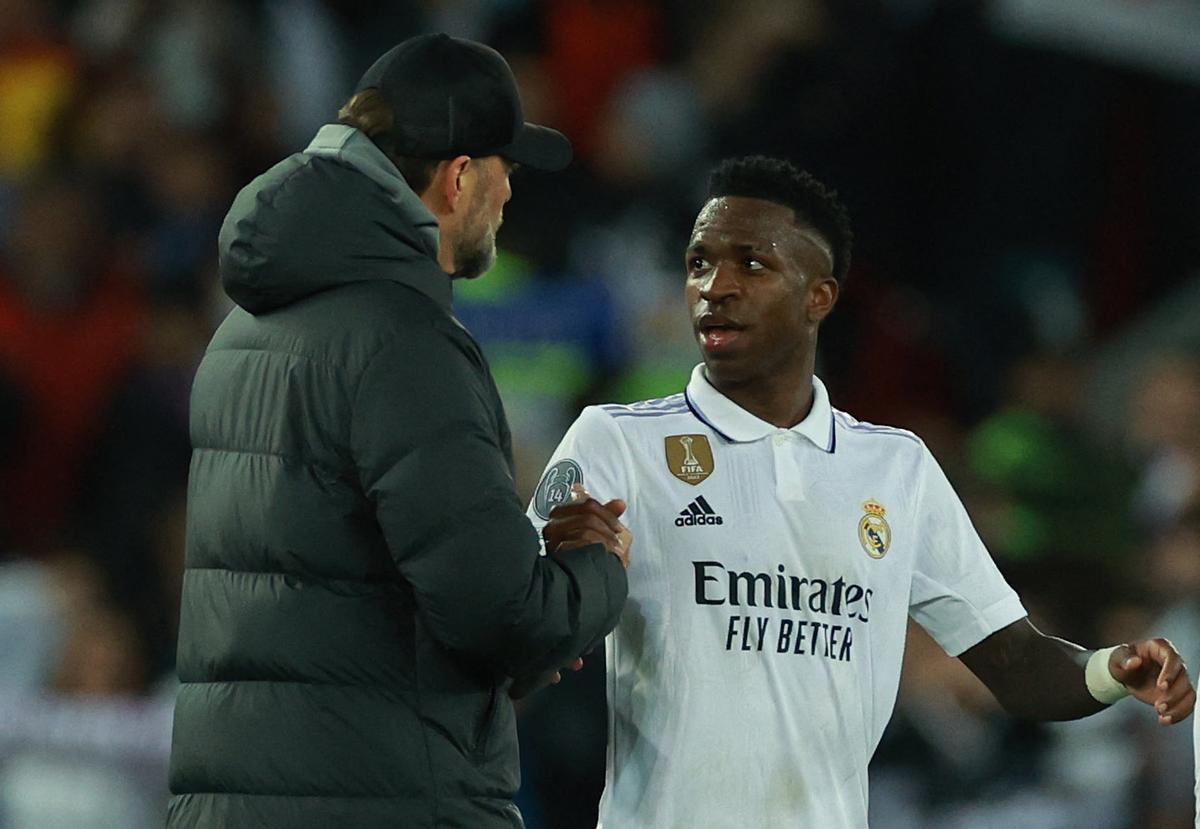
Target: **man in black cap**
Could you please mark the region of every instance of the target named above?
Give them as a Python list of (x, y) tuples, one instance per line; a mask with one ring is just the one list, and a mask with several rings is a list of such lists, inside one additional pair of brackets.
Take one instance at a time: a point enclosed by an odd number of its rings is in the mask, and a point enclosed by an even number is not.
[(308, 148), (273, 167), (238, 194), (220, 232), (220, 268), (225, 289), (237, 305), (215, 334), (195, 377), (191, 412), (192, 458), (178, 661), (180, 680), (171, 761), (169, 827), (379, 827), (488, 829), (523, 825), (512, 798), (520, 782), (511, 695), (535, 686), (594, 646), (614, 626), (625, 598), (629, 537), (618, 519), (623, 503), (598, 504), (562, 480), (553, 547), (544, 558), (513, 487), (509, 431), (490, 372), (476, 343), (451, 315), (451, 278), (480, 276), (490, 265), (514, 163), (552, 171), (570, 162), (571, 146), (560, 133), (524, 122), (515, 82), (503, 57), (479, 44), (434, 34), (405, 41), (372, 65), (335, 125), (324, 126)]

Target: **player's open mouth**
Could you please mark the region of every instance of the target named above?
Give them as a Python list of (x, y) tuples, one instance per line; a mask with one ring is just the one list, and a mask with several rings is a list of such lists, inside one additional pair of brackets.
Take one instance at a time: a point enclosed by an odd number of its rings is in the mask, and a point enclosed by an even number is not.
[(697, 327), (700, 345), (706, 351), (712, 352), (719, 351), (731, 346), (739, 337), (745, 326), (727, 318), (706, 314), (699, 319)]

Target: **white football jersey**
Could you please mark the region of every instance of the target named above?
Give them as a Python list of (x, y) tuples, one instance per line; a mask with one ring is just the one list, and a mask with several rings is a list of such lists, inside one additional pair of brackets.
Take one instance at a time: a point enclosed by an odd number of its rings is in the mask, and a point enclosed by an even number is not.
[(684, 394), (635, 404), (587, 407), (550, 460), (529, 510), (538, 528), (578, 480), (601, 502), (620, 497), (629, 504), (624, 520), (634, 533), (628, 604), (607, 645), (609, 727), (606, 787), (600, 805), (600, 829), (758, 829), (862, 829), (867, 826), (867, 766), (894, 707), (909, 615), (921, 624), (951, 656), (1026, 615), (1018, 598), (997, 570), (947, 479), (925, 445), (911, 432), (863, 423), (832, 407), (823, 384), (814, 377), (814, 401), (809, 417), (791, 429), (778, 428), (751, 415), (715, 390), (698, 365)]

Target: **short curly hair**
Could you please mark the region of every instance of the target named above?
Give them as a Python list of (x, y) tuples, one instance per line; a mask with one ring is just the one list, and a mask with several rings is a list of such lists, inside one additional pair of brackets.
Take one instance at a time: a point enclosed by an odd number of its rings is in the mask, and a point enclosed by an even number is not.
[(728, 159), (720, 163), (710, 174), (707, 201), (724, 196), (735, 196), (761, 199), (792, 208), (798, 220), (811, 225), (830, 243), (833, 256), (832, 275), (839, 285), (843, 284), (849, 270), (853, 237), (848, 212), (835, 193), (806, 171), (783, 159), (755, 155)]

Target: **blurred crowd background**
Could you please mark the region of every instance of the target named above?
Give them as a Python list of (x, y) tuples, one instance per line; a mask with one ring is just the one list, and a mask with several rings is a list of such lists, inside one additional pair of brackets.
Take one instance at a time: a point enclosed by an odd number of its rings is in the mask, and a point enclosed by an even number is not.
[[(920, 432), (946, 468), (1000, 564), (1042, 628), (1094, 647), (1153, 633), (1169, 636), (1200, 669), (1200, 5), (1192, 0), (252, 0), (0, 0), (0, 829), (138, 829), (160, 825), (165, 810), (176, 617), (183, 549), (189, 381), (209, 336), (230, 306), (216, 278), (216, 232), (235, 191), (328, 123), (372, 59), (405, 36), (434, 29), (483, 40), (503, 51), (519, 76), (529, 118), (558, 126), (574, 139), (578, 160), (565, 174), (517, 174), (493, 272), (456, 290), (456, 311), (489, 353), (513, 423), (523, 495), (581, 405), (675, 393), (698, 358), (682, 304), (682, 252), (712, 162), (745, 152), (787, 156), (840, 190), (858, 235), (848, 287), (823, 333), (820, 371), (839, 409)], [(1161, 730), (1150, 711), (1127, 701), (1083, 723), (1040, 727), (1008, 721), (969, 673), (914, 629), (897, 712), (872, 767), (873, 829), (1182, 829), (1193, 825), (1191, 725)], [(603, 659), (590, 658), (586, 670), (523, 704), (523, 807), (530, 829), (591, 829), (604, 766)]]

